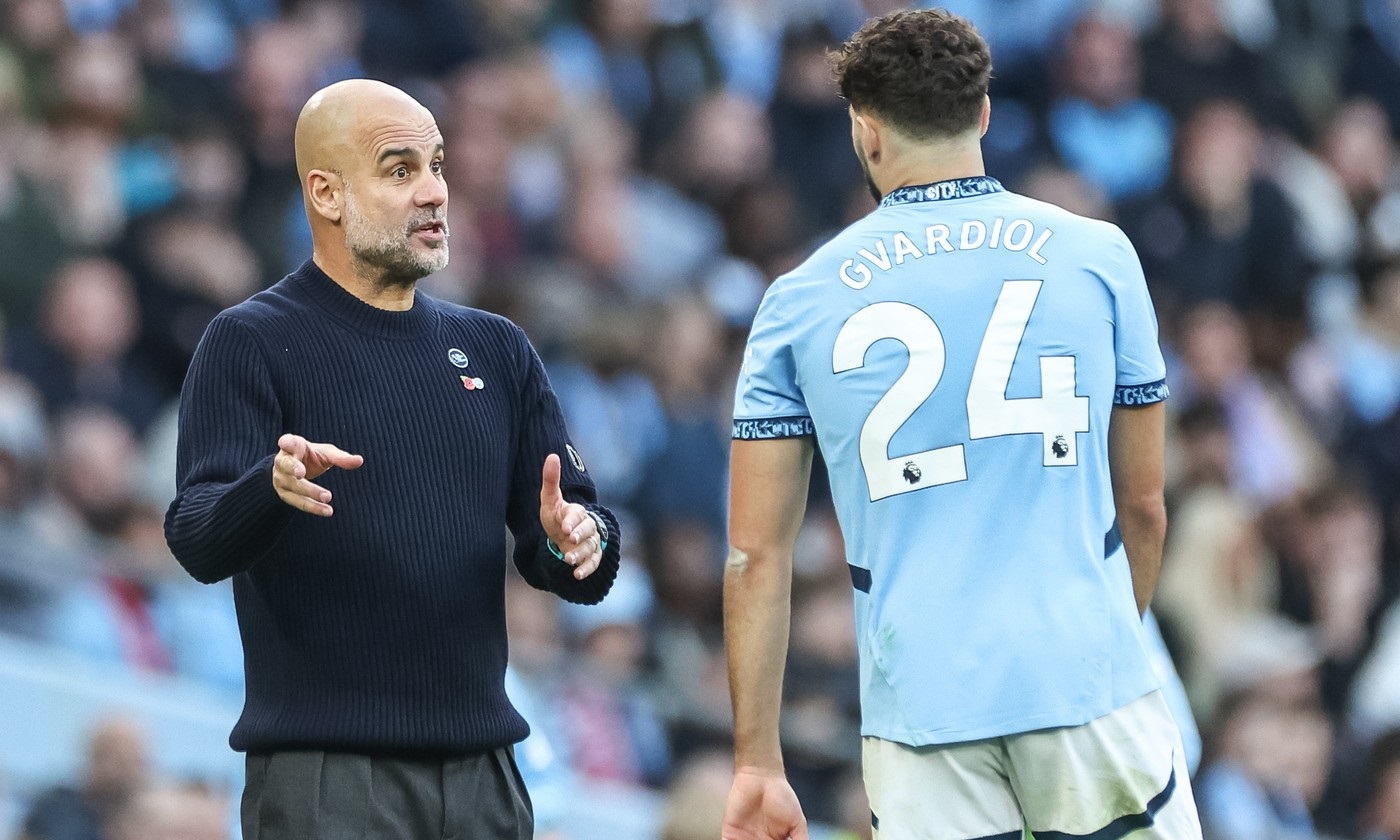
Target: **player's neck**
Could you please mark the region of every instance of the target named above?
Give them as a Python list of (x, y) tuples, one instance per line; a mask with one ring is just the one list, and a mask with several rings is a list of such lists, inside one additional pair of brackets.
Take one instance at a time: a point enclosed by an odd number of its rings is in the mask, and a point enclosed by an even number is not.
[(900, 187), (923, 185), (942, 181), (986, 175), (980, 144), (969, 146), (952, 147), (941, 144), (935, 147), (908, 149), (899, 159), (889, 161), (885, 171), (877, 175), (877, 184), (883, 196)]

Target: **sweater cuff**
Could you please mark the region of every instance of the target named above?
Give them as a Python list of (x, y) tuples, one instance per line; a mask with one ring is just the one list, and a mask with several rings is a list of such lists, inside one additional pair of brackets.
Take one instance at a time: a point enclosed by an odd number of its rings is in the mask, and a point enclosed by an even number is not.
[[(606, 551), (608, 544), (608, 536), (609, 530), (606, 522), (599, 513), (590, 511), (589, 515), (594, 520), (600, 539), (600, 550)], [(562, 561), (566, 559), (561, 548), (552, 539), (546, 537), (546, 547), (555, 558)]]
[(230, 485), (198, 487), (182, 495), (172, 505), (166, 524), (167, 538), (174, 555), (194, 578), (207, 583), (224, 579), (245, 570), (264, 555), (280, 537), (292, 520), (296, 511), (277, 496), (270, 477), (275, 454), (266, 456)]

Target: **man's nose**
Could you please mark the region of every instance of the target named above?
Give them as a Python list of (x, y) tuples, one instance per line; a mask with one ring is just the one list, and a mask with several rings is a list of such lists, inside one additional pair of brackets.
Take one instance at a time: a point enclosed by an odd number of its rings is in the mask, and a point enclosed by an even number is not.
[(424, 176), (420, 181), (420, 185), (415, 195), (415, 201), (418, 206), (444, 206), (448, 200), (448, 191), (445, 182), (439, 177), (429, 172), (425, 172)]

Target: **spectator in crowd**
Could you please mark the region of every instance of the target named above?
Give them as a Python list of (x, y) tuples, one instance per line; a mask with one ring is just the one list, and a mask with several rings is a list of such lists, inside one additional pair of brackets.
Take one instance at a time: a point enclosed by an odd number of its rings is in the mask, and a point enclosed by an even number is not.
[(261, 271), (256, 255), (231, 222), (202, 212), (192, 205), (175, 207), (157, 216), (147, 217), (132, 236), (131, 249), (135, 252), (130, 261), (136, 268), (140, 337), (135, 349), (148, 367), (162, 396), (176, 395), (204, 327), (221, 310), (239, 302), (261, 288)]
[(115, 813), (107, 823), (106, 840), (229, 840), (228, 819), (229, 803), (224, 795), (193, 785), (164, 782), (153, 785), (134, 794), (126, 805)]
[(721, 68), (703, 27), (695, 20), (674, 23), (662, 22), (654, 5), (644, 0), (579, 0), (576, 21), (555, 28), (545, 38), (558, 77), (571, 99), (604, 99), (612, 102), (626, 121), (638, 130), (646, 149), (656, 148), (690, 109), (690, 105), (722, 81)]
[(1266, 840), (1283, 837), (1303, 839), (1320, 837), (1309, 810), (1319, 800), (1327, 776), (1333, 734), (1329, 720), (1315, 704), (1273, 696), (1261, 689), (1244, 689), (1222, 702), (1211, 758), (1201, 772), (1198, 796), (1203, 824), (1208, 836), (1222, 840)]
[(67, 262), (53, 279), (46, 301), (42, 331), (13, 335), (10, 356), (13, 367), (37, 386), (52, 417), (72, 408), (97, 405), (113, 411), (138, 434), (142, 434), (164, 405), (165, 394), (156, 382), (145, 358), (132, 353), (141, 327), (135, 291), (127, 273), (113, 261), (102, 259), (80, 259)]
[(1357, 835), (1364, 840), (1397, 840), (1400, 836), (1400, 730), (1390, 730), (1376, 739), (1369, 752), (1362, 782), (1361, 809)]
[(306, 224), (295, 185), (297, 181), (293, 149), (293, 130), (301, 106), (330, 74), (323, 43), (311, 30), (311, 21), (295, 10), (259, 26), (250, 28), (234, 70), (235, 124), (248, 164), (248, 180), (242, 207), (243, 231), (259, 259), (265, 286), (299, 264), (309, 242)]
[[(579, 164), (577, 185), (563, 225), (570, 254), (597, 286), (613, 289), (632, 302), (658, 303), (689, 290), (696, 276), (715, 256), (723, 242), (724, 228), (716, 210), (676, 188), (691, 181), (671, 175), (670, 181), (631, 171), (636, 134), (606, 111), (583, 120), (582, 131), (572, 138), (571, 155)], [(726, 127), (747, 132), (748, 127), (729, 121)]]
[(687, 195), (720, 211), (728, 205), (742, 188), (758, 183), (773, 164), (773, 144), (771, 124), (767, 115), (758, 104), (733, 94), (718, 93), (705, 96), (695, 104), (673, 139), (663, 150), (671, 155), (665, 162), (668, 177), (680, 185)]
[(620, 572), (607, 601), (595, 608), (565, 604), (564, 621), (575, 641), (577, 653), (569, 667), (558, 696), (552, 701), (561, 705), (563, 717), (574, 723), (568, 730), (570, 760), (579, 777), (660, 788), (670, 779), (672, 757), (660, 715), (643, 671), (647, 646), (645, 632), (653, 602), (650, 583), (641, 567), (629, 565)]
[(36, 799), (23, 822), (20, 840), (112, 840), (106, 826), (152, 779), (148, 744), (143, 729), (131, 720), (117, 717), (101, 721), (92, 731), (87, 746), (87, 760), (80, 785), (73, 787), (61, 785), (43, 793)]
[(1231, 487), (1260, 512), (1296, 500), (1301, 492), (1318, 482), (1318, 475), (1330, 467), (1329, 458), (1287, 392), (1276, 379), (1257, 369), (1246, 324), (1239, 311), (1216, 299), (1202, 303), (1185, 313), (1178, 337), (1182, 363), (1178, 369), (1176, 385), (1181, 404), (1190, 405), (1199, 400), (1213, 400), (1223, 409), (1229, 434), (1231, 461), (1227, 473)]
[(1028, 196), (1060, 206), (1072, 212), (1089, 217), (1112, 221), (1114, 210), (1105, 191), (1075, 170), (1066, 166), (1051, 163), (1038, 165), (1026, 173), (1020, 187)]
[(726, 743), (732, 726), (725, 659), (720, 624), (721, 564), (719, 540), (708, 525), (690, 520), (670, 520), (652, 524), (646, 559), (655, 588), (656, 602), (650, 629), (659, 691), (671, 741), (679, 755)]
[(1119, 201), (1148, 194), (1167, 180), (1172, 152), (1173, 122), (1165, 108), (1140, 93), (1141, 63), (1138, 45), (1128, 27), (1104, 16), (1089, 14), (1077, 20), (1061, 50), (1060, 88), (1049, 107), (1049, 135), (1056, 152), (1071, 166), (1108, 193), (1112, 200)]
[(71, 584), (74, 570), (82, 567), (81, 560), (62, 550), (42, 532), (34, 518), (34, 504), (43, 479), (42, 463), (46, 460), (49, 433), (38, 394), (26, 380), (0, 368), (0, 630), (31, 638), (40, 636), (48, 621), (48, 610)]
[(507, 266), (548, 243), (541, 228), (557, 217), (563, 198), (561, 184), (566, 176), (560, 160), (559, 110), (566, 106), (541, 54), (525, 53), (511, 60), (499, 58), (472, 63), (452, 75), (447, 91), (452, 105), (448, 130), (454, 141), (454, 168), (445, 173), (454, 199), (448, 209), (455, 227), (472, 238), (472, 251), (460, 254), (454, 241), (454, 258), (446, 270), (451, 275), (461, 256), (471, 255), (490, 268)]
[(1210, 716), (1220, 691), (1221, 660), (1236, 641), (1235, 630), (1274, 611), (1279, 586), (1277, 569), (1257, 524), (1257, 509), (1231, 485), (1234, 457), (1226, 409), (1216, 400), (1200, 400), (1184, 408), (1176, 418), (1175, 451), (1182, 453), (1179, 474), (1169, 493), (1169, 532), (1154, 610), (1178, 642), (1177, 663), (1197, 712)]
[(838, 787), (846, 771), (856, 760), (860, 718), (855, 617), (849, 593), (849, 578), (844, 569), (832, 569), (840, 575), (827, 573), (796, 593), (793, 607), (790, 657), (784, 677), (783, 702), (785, 708), (784, 735), (789, 751), (786, 768), (795, 790), (806, 806), (809, 819), (834, 824), (840, 816)]
[(181, 674), (241, 697), (243, 686), (243, 658), (229, 586), (197, 587), (183, 575), (166, 547), (162, 528), (163, 511), (135, 502), (120, 514), (112, 545), (101, 558), (101, 569), (94, 579), (74, 585), (51, 609), (47, 637), (56, 644), (100, 661), (125, 664), (137, 671)]
[(1322, 158), (1335, 174), (1349, 201), (1360, 231), (1359, 257), (1378, 258), (1400, 253), (1400, 154), (1397, 150), (1393, 126), (1386, 114), (1373, 99), (1355, 98), (1341, 105), (1326, 126), (1319, 146)]
[(1346, 53), (1342, 84), (1345, 91), (1375, 99), (1385, 111), (1392, 126), (1400, 125), (1400, 16), (1391, 0), (1361, 0), (1359, 25), (1352, 28), (1350, 48)]
[(63, 238), (76, 247), (99, 248), (114, 245), (132, 215), (157, 207), (172, 196), (174, 180), (172, 163), (158, 150), (140, 143), (144, 83), (135, 44), (127, 34), (116, 31), (90, 33), (62, 41), (56, 52), (52, 73), (52, 98), (44, 104), (47, 153), (36, 165), (38, 177), (46, 184), (46, 195), (55, 202), (54, 213), (60, 219)]
[(1269, 127), (1294, 126), (1282, 85), (1265, 58), (1253, 52), (1238, 41), (1222, 15), (1222, 0), (1163, 0), (1161, 19), (1156, 29), (1143, 39), (1143, 91), (1146, 96), (1164, 105), (1177, 120), (1184, 120), (1206, 101), (1227, 96), (1237, 98), (1248, 107)]
[(1297, 353), (1291, 370), (1292, 386), (1299, 401), (1319, 428), (1330, 431), (1334, 443), (1356, 432), (1357, 428), (1379, 425), (1400, 408), (1400, 251), (1389, 257), (1361, 261), (1357, 274), (1361, 307), (1350, 327), (1314, 337)]
[(1392, 601), (1376, 626), (1374, 643), (1357, 671), (1348, 709), (1350, 724), (1363, 740), (1369, 740), (1392, 728), (1400, 728), (1400, 608)]
[(998, 70), (993, 82), (993, 95), (999, 102), (1023, 102), (1037, 110), (1043, 110), (1049, 92), (1046, 87), (1059, 35), (1071, 29), (1089, 5), (1079, 0), (1013, 0), (1009, 3), (992, 0), (950, 0), (942, 6), (977, 22), (997, 60)]
[(6, 255), (0, 263), (0, 314), (14, 323), (27, 324), (33, 320), (43, 297), (48, 279), (57, 269), (70, 244), (54, 234), (63, 230), (52, 202), (52, 196), (38, 178), (43, 159), (31, 152), (35, 136), (42, 136), (42, 130), (26, 109), (26, 66), (19, 47), (0, 40), (0, 252)]
[(560, 395), (570, 429), (577, 429), (578, 444), (590, 453), (590, 469), (598, 486), (609, 497), (640, 504), (639, 486), (647, 475), (647, 467), (659, 456), (667, 440), (666, 418), (652, 380), (646, 376), (643, 366), (649, 339), (646, 320), (639, 309), (627, 308), (617, 311), (600, 311), (573, 337), (571, 357), (554, 363), (550, 377)]
[(721, 826), (731, 773), (731, 762), (728, 756), (718, 751), (696, 753), (679, 768), (667, 792), (664, 815), (659, 836), (660, 840), (709, 840), (718, 835)]
[(71, 556), (80, 562), (79, 570), (89, 572), (95, 569), (95, 558), (101, 555), (116, 537), (130, 506), (136, 498), (140, 452), (135, 431), (120, 417), (102, 408), (79, 408), (61, 415), (56, 422), (46, 491), (31, 507), (28, 518), (40, 537), (62, 550), (61, 556)]
[(1175, 175), (1164, 192), (1124, 209), (1125, 227), (1138, 244), (1149, 283), (1159, 307), (1165, 333), (1171, 337), (1179, 329), (1183, 312), (1202, 301), (1223, 300), (1237, 312), (1277, 327), (1270, 333), (1254, 335), (1256, 363), (1276, 370), (1293, 345), (1282, 338), (1296, 338), (1296, 333), (1279, 331), (1297, 329), (1303, 317), (1308, 275), (1291, 210), (1280, 189), (1259, 174), (1260, 135), (1256, 122), (1246, 108), (1234, 100), (1210, 100), (1188, 115), (1179, 134)]
[(723, 325), (712, 308), (700, 297), (684, 297), (673, 300), (656, 324), (653, 343), (668, 350), (650, 359), (664, 416), (664, 443), (657, 448), (647, 468), (637, 512), (649, 527), (665, 522), (689, 521), (707, 529), (716, 540), (723, 530), (723, 507), (726, 456), (723, 414), (714, 410), (718, 394), (727, 389), (727, 373), (722, 366), (724, 346)]
[[(792, 31), (784, 41), (777, 79), (777, 87), (770, 109), (773, 131), (773, 165), (794, 188), (800, 225), (809, 235), (838, 227), (842, 223), (841, 206), (845, 193), (860, 184), (858, 172), (845, 164), (849, 155), (849, 121), (836, 94), (826, 55), (837, 39), (825, 25), (814, 24)], [(773, 251), (740, 253), (752, 259), (772, 259)], [(773, 222), (770, 218), (751, 227), (763, 227)]]
[(559, 840), (565, 836), (569, 800), (578, 783), (567, 762), (567, 757), (551, 742), (546, 730), (539, 724), (544, 700), (524, 684), (517, 672), (508, 667), (505, 680), (506, 694), (531, 727), (530, 735), (516, 746), (517, 763), (530, 796), (537, 840)]
[(1372, 642), (1372, 628), (1381, 592), (1383, 525), (1374, 501), (1355, 484), (1340, 481), (1324, 485), (1305, 495), (1284, 536), (1282, 609), (1287, 615), (1314, 628), (1324, 659), (1320, 685), (1322, 705), (1330, 714), (1339, 715), (1347, 708), (1354, 676)]

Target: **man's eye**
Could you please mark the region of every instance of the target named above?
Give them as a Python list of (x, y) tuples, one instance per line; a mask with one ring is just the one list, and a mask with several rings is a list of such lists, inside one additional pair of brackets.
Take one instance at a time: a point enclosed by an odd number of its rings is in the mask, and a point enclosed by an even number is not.
[(392, 171), (392, 175), (397, 178), (402, 178), (407, 176), (408, 172), (407, 168), (404, 166), (399, 166)]
[(442, 173), (445, 165), (444, 161), (434, 161), (431, 165), (431, 171), (436, 175)]

